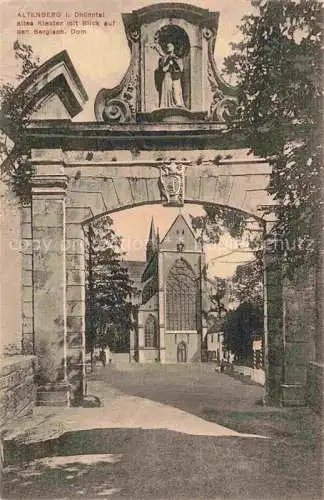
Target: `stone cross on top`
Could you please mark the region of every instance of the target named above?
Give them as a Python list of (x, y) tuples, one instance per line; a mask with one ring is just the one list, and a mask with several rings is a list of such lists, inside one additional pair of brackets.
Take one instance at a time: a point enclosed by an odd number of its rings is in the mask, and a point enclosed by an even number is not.
[(236, 90), (224, 82), (217, 69), (214, 58), (214, 52), (218, 25), (219, 13), (191, 5), (175, 3), (160, 3), (122, 15), (126, 34), (131, 52), (131, 60), (127, 71), (120, 84), (113, 88), (100, 90), (95, 101), (95, 110), (96, 118), (99, 122), (116, 123), (161, 122), (182, 122), (208, 120), (213, 121), (226, 121), (226, 117), (234, 110), (236, 102)]

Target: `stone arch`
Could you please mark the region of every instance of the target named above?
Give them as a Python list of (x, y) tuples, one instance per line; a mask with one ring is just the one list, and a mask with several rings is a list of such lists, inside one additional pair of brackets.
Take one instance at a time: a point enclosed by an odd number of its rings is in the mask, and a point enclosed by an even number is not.
[[(67, 223), (83, 223), (104, 214), (146, 204), (163, 203), (159, 182), (161, 169), (165, 163), (160, 160), (141, 163), (137, 161), (113, 162), (104, 162), (89, 164), (82, 161), (78, 163), (66, 161), (63, 154), (64, 169), (68, 179), (68, 185), (66, 201), (67, 215)], [(186, 166), (185, 179), (184, 202), (198, 204), (209, 203), (228, 207), (248, 214), (259, 219), (263, 216), (262, 207), (273, 204), (273, 201), (266, 191), (271, 169), (265, 161), (248, 162), (244, 157), (240, 162), (225, 162), (216, 167), (208, 160), (202, 164), (197, 164), (198, 153), (195, 161)]]
[[(161, 171), (178, 163), (183, 166), (182, 196), (174, 201), (179, 207), (186, 203), (211, 203), (239, 210), (270, 223), (263, 210), (275, 203), (266, 191), (272, 167), (264, 160), (247, 154), (244, 131), (239, 136), (227, 127), (225, 120), (236, 99), (237, 91), (223, 82), (213, 60), (218, 24), (218, 14), (195, 6), (175, 3), (161, 3), (122, 15), (132, 56), (129, 68), (121, 82), (113, 89), (103, 89), (98, 93), (95, 104), (97, 122), (77, 123), (71, 121), (83, 108), (87, 95), (65, 50), (44, 63), (17, 88), (17, 95), (27, 93), (26, 111), (31, 112), (31, 119), (23, 132), (35, 173), (32, 180), (32, 202), (21, 210), (21, 228), (23, 251), (23, 352), (38, 352), (50, 386), (54, 386), (60, 401), (69, 404), (71, 392), (75, 400), (82, 399), (84, 379), (84, 355), (85, 333), (84, 322), (85, 280), (83, 224), (103, 214), (150, 203), (168, 204), (169, 200), (161, 190)], [(170, 24), (170, 19), (187, 32), (191, 43), (190, 62), (192, 80), (190, 112), (155, 116), (156, 98), (152, 66), (144, 67), (151, 50), (145, 41), (161, 27)], [(276, 333), (277, 326), (273, 320), (272, 343), (269, 357), (273, 359), (274, 391), (278, 394), (283, 381), (293, 403), (301, 398), (300, 394), (304, 391), (307, 353), (312, 342), (304, 342), (303, 352), (291, 337), (287, 358), (300, 359), (300, 365), (292, 363), (290, 372), (282, 378), (284, 349), (282, 332)], [(278, 283), (276, 272), (270, 273), (271, 257), (266, 264), (267, 291)], [(15, 141), (16, 130), (8, 115), (4, 117), (4, 130)], [(268, 317), (274, 316), (278, 305), (275, 300), (268, 310)], [(277, 297), (282, 295), (279, 281)], [(108, 98), (108, 109), (104, 111)]]
[[(161, 169), (168, 161), (159, 159), (163, 152), (149, 152), (141, 154), (142, 159), (134, 160), (130, 151), (94, 151), (91, 156), (84, 148), (80, 151), (56, 149), (33, 149), (32, 160), (36, 171), (33, 181), (33, 204), (26, 208), (22, 229), (28, 241), (29, 236), (47, 243), (49, 247), (33, 250), (33, 266), (24, 284), (26, 292), (26, 310), (36, 311), (30, 318), (30, 329), (24, 332), (24, 342), (30, 350), (37, 348), (37, 344), (52, 338), (53, 346), (48, 354), (55, 365), (58, 357), (66, 358), (61, 371), (63, 380), (78, 379), (78, 373), (83, 372), (84, 360), (85, 328), (85, 266), (83, 225), (104, 214), (148, 204), (165, 204), (159, 184)], [(207, 152), (202, 162), (198, 151), (188, 151), (184, 182), (184, 203), (213, 203), (225, 206), (260, 217), (259, 205), (265, 205), (271, 202), (265, 190), (268, 181), (270, 169), (265, 161), (247, 159), (225, 160), (216, 166), (212, 161), (213, 151)], [(46, 303), (49, 291), (55, 294), (55, 300), (51, 305), (51, 320)], [(28, 301), (31, 287), (33, 287), (32, 306)], [(30, 259), (26, 253), (26, 262)], [(114, 154), (121, 158), (114, 159)]]

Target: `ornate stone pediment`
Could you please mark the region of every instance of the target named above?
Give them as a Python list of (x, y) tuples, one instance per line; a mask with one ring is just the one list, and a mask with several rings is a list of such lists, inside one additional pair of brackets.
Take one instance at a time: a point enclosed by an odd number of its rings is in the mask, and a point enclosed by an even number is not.
[[(78, 76), (71, 60), (65, 49), (42, 64), (27, 77), (16, 89), (12, 97), (12, 101), (21, 105), (23, 115), (28, 115), (31, 120), (69, 120), (81, 112), (85, 103), (88, 99), (87, 94)], [(2, 121), (7, 134), (13, 138), (15, 135), (15, 124), (7, 122), (6, 109), (2, 109)]]
[(109, 123), (175, 122), (219, 121), (223, 123), (234, 110), (236, 102), (235, 89), (225, 83), (218, 72), (214, 59), (214, 52), (218, 26), (219, 13), (186, 4), (170, 3), (160, 3), (123, 15), (124, 27), (131, 53), (130, 65), (120, 84), (113, 88), (100, 90), (95, 101), (95, 113), (97, 121)]

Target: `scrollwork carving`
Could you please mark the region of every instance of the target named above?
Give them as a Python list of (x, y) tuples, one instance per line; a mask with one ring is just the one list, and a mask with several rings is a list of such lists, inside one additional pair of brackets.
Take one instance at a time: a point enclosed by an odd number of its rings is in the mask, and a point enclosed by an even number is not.
[(123, 101), (119, 99), (111, 99), (106, 101), (102, 114), (103, 121), (107, 123), (124, 123), (129, 121), (131, 116), (131, 111), (127, 102)]
[(209, 119), (215, 121), (226, 122), (235, 116), (237, 107), (237, 88), (230, 85), (224, 81), (216, 66), (213, 53), (214, 49), (214, 40), (212, 36), (208, 40), (208, 79), (212, 96), (209, 112)]
[(217, 114), (220, 120), (226, 122), (235, 117), (238, 105), (238, 103), (236, 99), (232, 98), (224, 98), (219, 104), (217, 108)]
[(132, 25), (129, 30), (129, 37), (130, 37), (132, 41), (137, 42), (139, 41), (140, 35), (140, 30), (138, 26), (134, 25)]
[(237, 108), (237, 99), (231, 96), (227, 96), (221, 88), (215, 74), (215, 71), (211, 64), (209, 64), (208, 71), (208, 78), (211, 88), (213, 94), (212, 101), (210, 107), (209, 114), (209, 118), (214, 121), (226, 122), (234, 116)]
[(101, 89), (96, 97), (95, 104), (95, 113), (97, 121), (115, 124), (117, 123), (136, 122), (136, 107), (138, 92), (139, 58), (139, 44), (133, 43), (132, 46), (132, 57), (130, 65), (121, 83), (112, 89)]
[(203, 28), (202, 32), (204, 37), (205, 37), (206, 40), (210, 40), (212, 38), (213, 34), (214, 34), (212, 30), (208, 28)]

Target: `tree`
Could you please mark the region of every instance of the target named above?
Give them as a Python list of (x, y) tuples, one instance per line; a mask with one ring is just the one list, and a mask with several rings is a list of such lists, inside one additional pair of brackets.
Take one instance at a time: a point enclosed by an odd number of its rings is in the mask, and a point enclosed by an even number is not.
[(240, 265), (237, 268), (233, 277), (232, 284), (232, 289), (233, 297), (241, 303), (246, 302), (262, 305), (263, 303), (263, 265), (262, 252), (259, 251), (255, 253), (256, 259), (246, 264)]
[(208, 280), (213, 286), (212, 292), (214, 292), (209, 295), (209, 299), (212, 305), (211, 306), (209, 312), (213, 313), (217, 312), (218, 318), (221, 318), (222, 312), (226, 312), (226, 309), (222, 300), (224, 298), (226, 291), (226, 280), (221, 278), (216, 277), (212, 280)]
[(91, 223), (85, 228), (87, 245), (86, 250), (87, 269), (86, 278), (86, 335), (87, 347), (92, 353), (95, 345), (108, 345), (113, 348), (128, 348), (129, 340), (129, 332), (132, 326), (132, 314), (133, 310), (130, 298), (133, 291), (132, 283), (129, 278), (127, 269), (121, 266), (122, 253), (121, 248), (121, 240), (113, 228), (113, 221), (108, 215)]
[(239, 104), (236, 116), (231, 126), (244, 132), (248, 145), (253, 153), (268, 159), (273, 168), (268, 190), (273, 196), (276, 204), (273, 209), (277, 217), (276, 231), (281, 240), (286, 242), (283, 249), (288, 271), (292, 273), (299, 263), (313, 264), (319, 230), (316, 223), (316, 212), (322, 210), (322, 202), (320, 196), (322, 95), (321, 86), (321, 32), (322, 2), (314, 0), (251, 0), (256, 12), (243, 18), (240, 28), (243, 38), (241, 42), (233, 45), (234, 52), (225, 61), (225, 67), (228, 74), (235, 75), (238, 83), (238, 96)]
[(231, 351), (242, 361), (251, 361), (253, 352), (252, 347), (253, 339), (263, 337), (264, 333), (263, 288), (263, 266), (262, 251), (255, 252), (256, 259), (246, 264), (239, 265), (236, 270), (232, 282), (232, 290), (233, 298), (239, 301), (239, 305), (234, 310), (228, 311), (224, 319), (222, 327), (224, 334), (224, 342), (227, 349)]
[(190, 215), (191, 224), (194, 231), (200, 231), (202, 241), (209, 243), (219, 243), (220, 237), (227, 232), (229, 233), (232, 238), (241, 238), (247, 225), (248, 215), (230, 208), (207, 203), (203, 205), (205, 214), (201, 216), (194, 216)]
[(245, 362), (250, 361), (253, 353), (252, 347), (253, 339), (262, 336), (263, 332), (263, 310), (259, 304), (255, 304), (251, 302), (244, 302), (238, 306), (235, 310), (229, 311), (226, 315), (223, 322), (224, 340), (225, 347), (236, 355), (238, 359)]
[[(16, 87), (11, 83), (1, 83), (0, 90), (1, 122), (0, 143), (1, 179), (8, 183), (22, 202), (28, 202), (30, 199), (30, 180), (34, 172), (33, 166), (29, 160), (29, 150), (28, 145), (25, 140), (24, 130), (28, 124), (32, 110), (28, 107), (31, 97), (31, 92), (20, 86)], [(39, 63), (39, 58), (35, 55), (31, 46), (15, 41), (13, 46), (15, 57), (18, 61), (21, 67), (17, 77), (18, 82), (26, 77), (38, 67)], [(10, 131), (10, 138), (8, 135), (8, 128)]]

